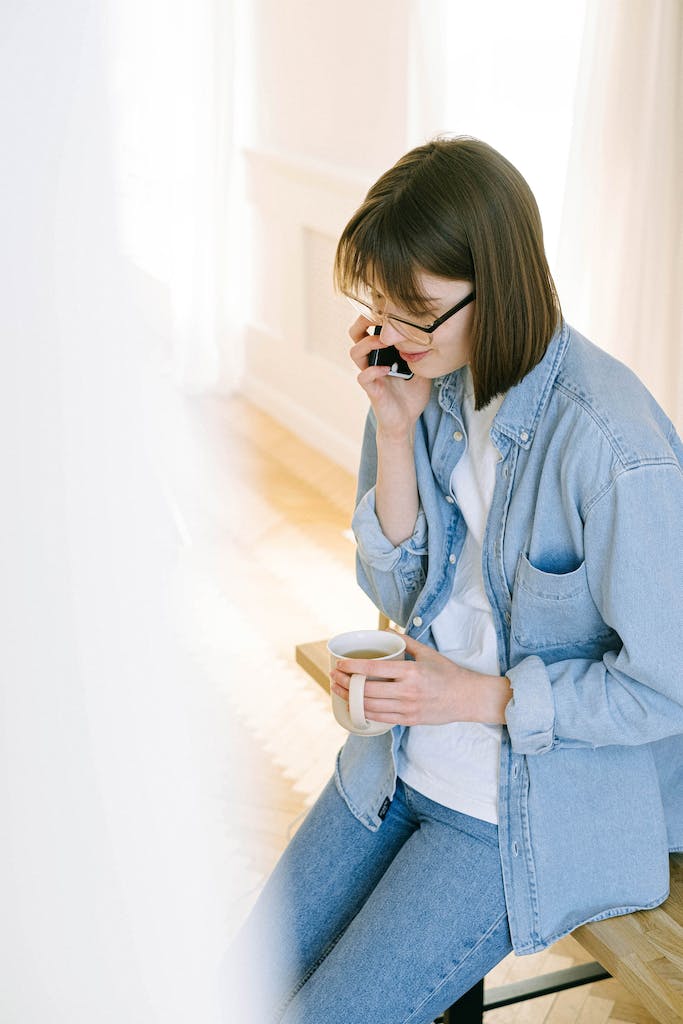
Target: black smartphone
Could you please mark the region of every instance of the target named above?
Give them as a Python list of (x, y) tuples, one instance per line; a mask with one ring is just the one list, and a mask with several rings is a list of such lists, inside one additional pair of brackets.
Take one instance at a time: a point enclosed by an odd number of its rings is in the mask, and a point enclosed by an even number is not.
[[(376, 366), (387, 366), (391, 367), (390, 371), (388, 375), (409, 381), (414, 376), (407, 362), (401, 358), (395, 346), (388, 346), (386, 347), (374, 350), (369, 353), (369, 365)], [(377, 325), (370, 328), (367, 332), (374, 336), (380, 335), (381, 330), (381, 326)]]

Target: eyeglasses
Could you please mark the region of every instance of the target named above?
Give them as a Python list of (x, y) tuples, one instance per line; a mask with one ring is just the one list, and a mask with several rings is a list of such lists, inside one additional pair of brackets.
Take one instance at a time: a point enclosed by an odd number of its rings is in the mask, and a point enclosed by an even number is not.
[[(349, 302), (358, 313), (375, 325), (391, 324), (404, 338), (425, 346), (432, 344), (431, 336), (441, 325), (475, 299), (476, 293), (472, 291), (454, 306), (427, 326), (414, 323), (392, 314), (385, 314), (374, 308), (369, 302), (352, 295), (345, 295)], [(424, 338), (425, 333), (428, 337)]]

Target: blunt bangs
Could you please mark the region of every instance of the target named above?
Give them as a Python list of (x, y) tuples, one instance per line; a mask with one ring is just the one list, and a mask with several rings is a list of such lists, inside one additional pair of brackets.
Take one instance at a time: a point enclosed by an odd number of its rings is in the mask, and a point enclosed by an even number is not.
[(402, 217), (400, 200), (382, 205), (366, 200), (345, 230), (338, 245), (335, 259), (334, 276), (336, 287), (343, 293), (354, 295), (361, 292), (371, 285), (398, 304), (405, 311), (418, 316), (429, 312), (430, 301), (418, 285), (418, 276), (422, 268), (418, 243), (423, 232), (412, 230), (407, 218)]

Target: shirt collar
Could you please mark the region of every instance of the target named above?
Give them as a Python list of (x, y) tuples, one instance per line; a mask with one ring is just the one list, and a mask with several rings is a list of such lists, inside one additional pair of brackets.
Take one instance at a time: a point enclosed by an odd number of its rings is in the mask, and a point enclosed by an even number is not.
[[(539, 422), (565, 355), (570, 338), (570, 327), (563, 321), (551, 340), (541, 361), (516, 385), (509, 389), (494, 420), (493, 429), (509, 438), (525, 450), (530, 448)], [(461, 407), (464, 388), (464, 375), (458, 370), (434, 382), (440, 390), (439, 403), (444, 409), (451, 412)]]

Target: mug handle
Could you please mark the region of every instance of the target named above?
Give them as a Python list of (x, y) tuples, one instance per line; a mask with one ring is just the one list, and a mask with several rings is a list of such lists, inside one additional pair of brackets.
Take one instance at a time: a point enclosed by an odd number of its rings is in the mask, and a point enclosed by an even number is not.
[(349, 714), (354, 728), (364, 730), (369, 728), (370, 724), (365, 717), (364, 708), (364, 692), (366, 676), (361, 674), (352, 674), (349, 687)]

